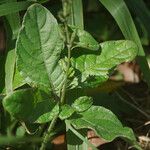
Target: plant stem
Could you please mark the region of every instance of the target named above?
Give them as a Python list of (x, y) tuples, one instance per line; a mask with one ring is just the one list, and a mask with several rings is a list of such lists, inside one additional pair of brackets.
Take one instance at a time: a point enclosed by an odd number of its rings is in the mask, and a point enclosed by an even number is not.
[(85, 138), (84, 139), (83, 135), (81, 135), (78, 131), (73, 128), (68, 120), (65, 121), (65, 122), (68, 128), (69, 129), (79, 138), (89, 146), (91, 147), (89, 148), (92, 148), (94, 150), (99, 150)]
[[(66, 88), (67, 84), (67, 81), (69, 73), (70, 65), (71, 54), (71, 50), (73, 45), (74, 40), (76, 36), (76, 31), (74, 31), (71, 36), (72, 37), (65, 40), (67, 41), (68, 55), (67, 59), (68, 57), (67, 61), (68, 59), (67, 64), (66, 77), (65, 76), (64, 85), (62, 91), (61, 100), (61, 104), (64, 104), (65, 100), (65, 96), (66, 90), (67, 86)], [(65, 28), (66, 32), (65, 30), (66, 34), (66, 39), (67, 37), (69, 34), (68, 27), (66, 23), (65, 25), (66, 27)]]
[[(65, 20), (64, 23), (66, 38), (66, 42), (68, 51), (68, 55), (67, 66), (66, 74), (63, 87), (62, 90), (61, 98), (60, 99), (59, 104), (63, 105), (65, 102), (65, 97), (67, 85), (67, 80), (68, 78), (70, 65), (71, 51), (73, 44), (74, 38), (75, 40), (76, 32), (73, 32), (73, 33), (70, 38), (67, 22), (67, 14), (70, 14), (68, 13), (66, 8), (68, 7), (67, 4), (69, 5), (70, 4), (66, 3), (68, 1), (62, 0), (62, 2), (64, 6), (64, 16)], [(53, 119), (50, 124), (47, 131), (44, 136), (43, 141), (41, 145), (40, 150), (45, 150), (47, 144), (51, 136), (51, 133), (55, 126), (58, 118), (59, 116), (59, 114), (57, 114)]]
[(41, 146), (40, 149), (41, 150), (45, 150), (47, 144), (51, 136), (51, 133), (54, 128), (58, 118), (58, 114), (57, 116), (55, 116), (51, 122), (45, 135)]
[(67, 65), (66, 76), (64, 82), (64, 84), (62, 90), (61, 101), (60, 99), (61, 104), (64, 104), (65, 102), (65, 97), (67, 85), (67, 80), (68, 78), (70, 65), (71, 51), (73, 44), (74, 39), (75, 39), (76, 34), (74, 31), (71, 36), (70, 38), (70, 36), (68, 28), (68, 23), (67, 25), (68, 20), (67, 20), (69, 16), (70, 15), (67, 15), (71, 13), (70, 4), (71, 1), (67, 0), (62, 0), (63, 8), (63, 14), (64, 16), (62, 17), (66, 18), (64, 20), (64, 26), (66, 37), (66, 42), (68, 51), (68, 55), (67, 58), (68, 56)]

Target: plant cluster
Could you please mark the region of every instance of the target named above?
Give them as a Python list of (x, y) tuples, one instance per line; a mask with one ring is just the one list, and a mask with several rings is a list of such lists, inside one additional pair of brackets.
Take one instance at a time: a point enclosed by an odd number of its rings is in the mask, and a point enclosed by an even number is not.
[[(100, 0), (103, 5), (107, 8), (118, 21), (119, 26), (126, 26), (130, 25), (135, 35), (129, 35), (128, 31), (121, 29), (127, 40), (119, 40), (107, 41), (99, 43), (91, 34), (84, 30), (83, 21), (82, 0), (62, 0), (62, 9), (58, 14), (57, 20), (51, 11), (42, 5), (46, 1), (22, 1), (18, 2), (14, 0), (6, 2), (3, 0), (0, 4), (0, 9), (5, 8), (0, 11), (1, 16), (5, 16), (5, 23), (7, 39), (7, 47), (8, 51), (0, 57), (1, 63), (0, 71), (2, 84), (0, 88), (2, 103), (4, 109), (3, 118), (7, 127), (5, 132), (10, 136), (8, 143), (4, 142), (4, 145), (9, 145), (10, 142), (18, 141), (18, 146), (25, 142), (34, 142), (25, 149), (36, 149), (45, 150), (48, 145), (49, 141), (53, 139), (54, 135), (58, 134), (60, 130), (65, 130), (68, 150), (70, 150), (80, 145), (83, 150), (83, 143), (94, 150), (98, 149), (88, 141), (86, 137), (87, 129), (92, 129), (101, 138), (108, 142), (110, 142), (119, 137), (130, 143), (133, 148), (141, 149), (131, 128), (125, 127), (119, 120), (115, 114), (108, 109), (102, 106), (97, 106), (93, 104), (93, 98), (86, 93), (86, 89), (90, 90), (101, 85), (108, 80), (110, 75), (114, 72), (116, 66), (122, 63), (132, 61), (138, 55), (142, 56), (144, 52), (141, 46), (133, 21), (123, 0)], [(141, 68), (145, 78), (150, 83), (144, 69), (147, 65), (144, 58), (138, 60), (142, 66), (143, 61), (146, 66)], [(122, 12), (122, 16), (115, 16), (121, 11), (116, 5), (123, 6), (123, 11), (127, 12), (126, 16)], [(16, 128), (15, 137), (12, 133), (19, 121), (22, 125)], [(131, 22), (125, 22), (122, 24), (124, 17), (131, 18)], [(19, 15), (19, 11), (26, 10), (25, 14)], [(5, 10), (6, 6), (10, 8), (9, 12)]]

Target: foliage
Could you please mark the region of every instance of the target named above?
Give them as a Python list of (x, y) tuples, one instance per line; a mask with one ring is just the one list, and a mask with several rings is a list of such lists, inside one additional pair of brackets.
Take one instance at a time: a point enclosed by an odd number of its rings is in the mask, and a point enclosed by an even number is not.
[[(110, 142), (119, 137), (128, 142), (136, 149), (141, 149), (131, 128), (125, 127), (124, 125), (112, 111), (102, 106), (93, 104), (94, 100), (85, 91), (101, 86), (107, 81), (118, 65), (124, 62), (129, 62), (137, 58), (143, 72), (144, 78), (150, 85), (148, 64), (137, 32), (129, 11), (123, 0), (99, 0), (110, 12), (118, 24), (126, 40), (104, 40), (100, 42), (93, 37), (89, 32), (84, 30), (83, 9), (81, 0), (71, 1), (73, 0), (62, 0), (62, 6), (61, 11), (53, 13), (47, 5), (41, 5), (48, 0), (41, 0), (37, 1), (29, 0), (20, 1), (12, 0), (3, 0), (0, 4), (0, 16), (4, 16), (4, 21), (7, 37), (7, 51), (0, 57), (1, 63), (0, 73), (2, 78), (1, 92), (0, 97), (3, 109), (0, 119), (1, 128), (0, 134), (8, 135), (10, 143), (16, 143), (25, 139), (24, 142), (18, 144), (17, 148), (23, 147), (26, 142), (31, 142), (27, 149), (38, 149), (43, 150), (49, 146), (48, 142), (63, 129), (59, 126), (65, 126), (66, 133), (68, 142), (70, 138), (76, 136), (78, 142), (69, 142), (67, 146), (69, 150), (73, 149), (77, 146), (85, 144), (93, 149), (98, 149), (88, 141), (85, 133), (87, 129), (91, 129), (95, 131), (96, 135), (108, 142)], [(6, 141), (3, 145), (1, 140), (5, 140), (0, 138), (0, 144), (5, 147)], [(25, 10), (27, 11), (20, 15), (19, 12)], [(41, 143), (38, 146), (34, 141)], [(53, 14), (58, 13), (58, 18)], [(77, 91), (81, 91), (76, 96)], [(21, 126), (17, 124), (21, 122)], [(46, 122), (49, 126), (45, 126)], [(16, 131), (14, 134), (14, 127)]]

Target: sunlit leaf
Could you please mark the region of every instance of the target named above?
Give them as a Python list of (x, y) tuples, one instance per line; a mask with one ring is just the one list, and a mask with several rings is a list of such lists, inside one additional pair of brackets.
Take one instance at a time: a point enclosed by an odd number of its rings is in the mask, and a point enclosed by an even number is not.
[(61, 87), (64, 80), (64, 75), (62, 70), (58, 62), (59, 60), (61, 51), (63, 48), (64, 43), (59, 31), (58, 23), (57, 22), (53, 15), (47, 9), (42, 6), (38, 4), (34, 4), (28, 9), (26, 14), (25, 15), (24, 19), (20, 33), (18, 37), (16, 49), (17, 49), (17, 65), (18, 69), (21, 74), (25, 79), (25, 81), (32, 85), (37, 86), (43, 86), (53, 90), (54, 91), (58, 91)]

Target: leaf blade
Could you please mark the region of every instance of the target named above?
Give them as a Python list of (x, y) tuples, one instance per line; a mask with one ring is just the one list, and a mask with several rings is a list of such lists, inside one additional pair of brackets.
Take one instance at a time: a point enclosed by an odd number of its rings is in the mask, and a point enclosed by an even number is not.
[(64, 76), (62, 72), (63, 72), (61, 68), (58, 63), (61, 51), (63, 48), (63, 44), (64, 44), (60, 34), (58, 24), (55, 18), (54, 17), (47, 9), (42, 6), (38, 4), (33, 4), (35, 5), (30, 6), (24, 18), (23, 24), (19, 36), (17, 40), (16, 50), (17, 54), (17, 66), (19, 71), (28, 83), (32, 85), (39, 86), (37, 85), (46, 87), (50, 89), (54, 88), (53, 91), (54, 91), (62, 84)]
[[(53, 117), (53, 116), (59, 112), (59, 111), (53, 111), (54, 107), (55, 109), (56, 103), (54, 103), (52, 98), (44, 92), (36, 89), (32, 89), (30, 88), (28, 89), (18, 90), (6, 96), (3, 100), (3, 105), (4, 107), (11, 115), (19, 120), (23, 121), (32, 122), (44, 123), (50, 121)], [(49, 113), (42, 121), (41, 117), (43, 116), (48, 113)], [(49, 112), (53, 112), (52, 111), (54, 112), (52, 113)]]
[(113, 16), (121, 30), (123, 34), (126, 39), (135, 41), (135, 43), (137, 43), (139, 51), (138, 52), (138, 56), (137, 60), (140, 66), (143, 73), (144, 77), (146, 80), (149, 86), (150, 86), (150, 80), (149, 75), (150, 77), (150, 72), (147, 60), (146, 59), (144, 50), (140, 41), (140, 39), (139, 37), (133, 21), (130, 13), (124, 1), (122, 0), (112, 0), (114, 1), (108, 0), (99, 0), (111, 14)]
[[(95, 53), (91, 54), (87, 53), (89, 54), (83, 53), (81, 56), (77, 54), (76, 53), (72, 59), (72, 66), (76, 69), (80, 71), (80, 74), (77, 76), (80, 76), (82, 85), (85, 85), (85, 88), (88, 84), (90, 85), (88, 82), (88, 80), (86, 84), (86, 79), (87, 80), (92, 76), (94, 81), (92, 87), (94, 84), (97, 85), (107, 80), (108, 79), (109, 71), (115, 67), (117, 65), (118, 65), (123, 62), (130, 61), (136, 56), (137, 52), (137, 47), (135, 43), (131, 41), (121, 40), (117, 41), (111, 41), (100, 43), (101, 49), (101, 53), (100, 50)], [(98, 77), (97, 79), (93, 77)], [(85, 84), (82, 83), (84, 83), (85, 81)]]
[(97, 134), (99, 136), (109, 142), (113, 140), (117, 137), (120, 137), (128, 139), (132, 143), (136, 145), (136, 146), (138, 145), (136, 141), (136, 139), (132, 130), (126, 127), (123, 127), (121, 123), (117, 118), (111, 111), (104, 108), (105, 107), (97, 106), (93, 106), (85, 112), (79, 113), (75, 117), (69, 120), (71, 125), (76, 129), (82, 129), (86, 128), (94, 130)]

